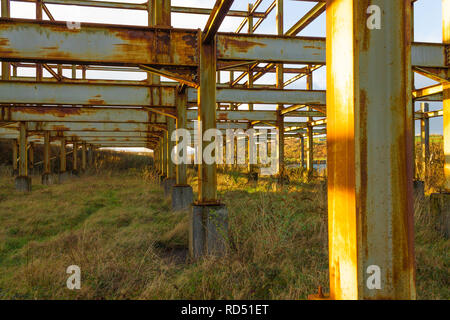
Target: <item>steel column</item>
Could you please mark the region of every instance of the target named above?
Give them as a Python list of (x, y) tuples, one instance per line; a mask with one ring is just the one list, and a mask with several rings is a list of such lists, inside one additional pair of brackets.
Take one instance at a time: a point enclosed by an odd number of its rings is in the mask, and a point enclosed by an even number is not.
[(12, 140), (12, 162), (13, 174), (16, 174), (18, 169), (18, 143), (16, 139)]
[(27, 145), (27, 130), (26, 123), (24, 122), (20, 122), (19, 127), (19, 176), (28, 176)]
[(175, 144), (172, 140), (171, 138), (173, 133), (176, 128), (176, 123), (175, 119), (171, 118), (167, 118), (167, 124), (168, 128), (167, 133), (167, 148), (168, 146), (167, 155), (167, 171), (168, 173), (167, 178), (170, 179), (175, 179), (176, 177), (176, 171), (175, 164), (172, 160), (171, 153), (174, 148)]
[(49, 174), (51, 173), (50, 164), (50, 131), (45, 131), (44, 134), (44, 174)]
[[(443, 128), (444, 146), (445, 162), (444, 166), (445, 180), (445, 188), (447, 192), (450, 192), (450, 81), (445, 82), (447, 83), (443, 83)], [(443, 43), (450, 46), (450, 0), (442, 0), (443, 33)], [(450, 71), (448, 71), (448, 79), (450, 79)]]
[[(186, 92), (182, 92), (177, 95), (177, 129), (187, 129), (187, 116), (186, 112), (187, 108), (187, 97)], [(187, 185), (187, 165), (184, 161), (176, 166), (176, 185)], [(179, 141), (179, 137), (177, 137), (178, 143)]]
[[(421, 123), (421, 165), (422, 169), (423, 179), (426, 180), (427, 176), (427, 168), (429, 160), (429, 120), (424, 114), (420, 121)], [(429, 111), (429, 107), (428, 103), (421, 103), (421, 112), (424, 113)]]
[(73, 170), (74, 172), (78, 171), (78, 144), (77, 142), (73, 142)]
[(62, 173), (66, 171), (66, 139), (65, 137), (61, 137), (60, 140), (61, 145), (60, 150), (60, 173)]
[(82, 157), (81, 166), (82, 171), (85, 171), (87, 168), (87, 163), (86, 159), (87, 161), (86, 154), (86, 142), (83, 142), (82, 145), (82, 155), (81, 153)]
[(168, 161), (168, 134), (166, 130), (163, 135), (162, 146), (162, 151), (163, 155), (162, 160), (162, 175), (165, 177), (169, 176), (168, 175), (168, 165), (167, 167)]
[[(282, 104), (277, 104), (277, 127), (278, 131), (277, 140), (278, 166), (277, 171), (282, 181), (285, 174), (284, 151), (284, 117), (282, 111), (284, 107)], [(283, 25), (284, 21), (283, 16), (283, 0), (276, 0), (276, 14), (277, 34), (282, 36), (284, 32), (283, 30), (284, 26)], [(281, 90), (283, 90), (284, 77), (283, 72), (283, 64), (276, 64), (276, 87)]]
[(327, 0), (327, 71), (328, 195), (330, 299), (412, 299), (416, 297), (415, 286), (415, 264), (413, 240), (412, 144), (411, 111), (411, 1), (380, 0), (376, 2), (382, 13), (382, 29), (367, 29), (367, 9), (371, 1), (365, 0)]
[(32, 142), (30, 142), (29, 151), (28, 149), (29, 155), (28, 154), (29, 165), (29, 169), (31, 169), (31, 171), (34, 167), (34, 143)]
[(202, 138), (207, 129), (216, 129), (216, 66), (215, 43), (213, 39), (212, 43), (202, 43), (200, 46), (200, 87), (198, 90), (198, 121), (199, 119), (198, 137), (201, 141), (200, 145), (202, 146), (198, 156), (200, 160), (199, 168), (198, 172), (199, 176), (199, 189), (198, 194), (200, 203), (204, 204), (217, 202), (217, 187), (216, 164), (206, 164), (203, 160), (203, 151), (210, 142), (204, 142)]
[[(9, 18), (10, 16), (10, 0), (1, 0), (1, 17), (5, 18)], [(9, 80), (10, 78), (10, 63), (6, 62), (3, 62), (1, 63), (2, 67), (2, 80)]]

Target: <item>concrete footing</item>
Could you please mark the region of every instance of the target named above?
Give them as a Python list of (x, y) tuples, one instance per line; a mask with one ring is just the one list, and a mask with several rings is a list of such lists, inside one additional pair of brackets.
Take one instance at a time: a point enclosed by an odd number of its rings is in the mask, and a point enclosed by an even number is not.
[(15, 180), (15, 186), (17, 191), (26, 192), (31, 192), (32, 188), (32, 181), (30, 177), (26, 176), (17, 176)]
[(173, 187), (176, 183), (176, 179), (172, 178), (168, 178), (163, 181), (164, 195), (167, 198), (171, 196), (172, 195), (172, 191)]
[(41, 177), (41, 183), (44, 185), (51, 185), (55, 183), (54, 175), (46, 173), (44, 173)]
[(191, 186), (189, 185), (174, 185), (172, 189), (172, 210), (177, 211), (185, 211), (189, 210), (193, 202), (193, 190)]
[(195, 259), (205, 255), (223, 256), (226, 252), (226, 243), (228, 236), (228, 212), (226, 206), (222, 204), (212, 205), (193, 204), (190, 216), (189, 227), (189, 252), (191, 257)]
[(58, 175), (58, 183), (60, 184), (65, 182), (69, 179), (70, 175), (70, 173), (66, 171), (62, 172), (61, 171)]
[(450, 193), (433, 193), (430, 197), (430, 203), (431, 215), (435, 218), (437, 230), (446, 238), (449, 238), (450, 234)]

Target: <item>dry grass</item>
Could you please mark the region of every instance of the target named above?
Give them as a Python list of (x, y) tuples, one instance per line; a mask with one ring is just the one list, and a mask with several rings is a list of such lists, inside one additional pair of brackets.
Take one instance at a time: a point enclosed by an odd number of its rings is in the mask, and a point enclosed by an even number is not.
[[(328, 283), (327, 214), (325, 183), (320, 181), (307, 184), (293, 174), (290, 185), (277, 192), (273, 179), (263, 179), (257, 184), (248, 184), (245, 175), (237, 170), (219, 174), (220, 196), (229, 208), (230, 227), (228, 256), (221, 259), (206, 258), (192, 263), (187, 256), (187, 214), (171, 212), (168, 201), (164, 199), (161, 188), (157, 185), (154, 173), (146, 168), (117, 170), (117, 166), (109, 165), (109, 169), (55, 186), (43, 186), (35, 182), (33, 192), (25, 195), (16, 192), (13, 187), (13, 179), (4, 174), (0, 179), (0, 298), (5, 299), (305, 299), (308, 294), (316, 292), (318, 286)], [(416, 246), (418, 273), (417, 280), (419, 299), (449, 299), (449, 243), (437, 234), (424, 201), (416, 213)], [(82, 273), (82, 288), (77, 292), (66, 289), (66, 267), (74, 264), (80, 266)], [(191, 170), (189, 180), (196, 190), (197, 179)]]

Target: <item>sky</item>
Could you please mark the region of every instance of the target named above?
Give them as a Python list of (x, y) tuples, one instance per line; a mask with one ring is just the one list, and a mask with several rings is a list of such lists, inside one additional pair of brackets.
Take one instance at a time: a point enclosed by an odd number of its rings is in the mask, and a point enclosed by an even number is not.
[[(146, 11), (79, 7), (75, 6), (47, 5), (55, 19), (61, 21), (73, 21), (147, 26), (147, 15)], [(415, 2), (414, 27), (414, 40), (418, 42), (442, 42), (442, 25), (441, 0), (419, 0)], [(284, 30), (287, 30), (316, 4), (312, 2), (285, 0), (284, 5), (285, 10), (284, 17)], [(181, 14), (172, 13), (172, 26), (178, 28), (203, 29), (209, 16), (203, 15)], [(35, 18), (35, 8), (33, 3), (11, 2), (11, 18)], [(325, 37), (326, 25), (324, 13), (298, 35), (303, 36), (318, 36)], [(212, 8), (216, 0), (172, 0), (172, 6), (178, 6)], [(257, 30), (256, 33), (267, 34), (276, 34), (275, 11), (274, 9)], [(326, 89), (326, 67), (323, 67), (313, 73), (313, 89)], [(241, 22), (243, 18), (227, 17), (224, 21), (219, 31), (224, 32), (234, 32)], [(105, 79), (112, 79), (117, 78), (117, 73), (108, 72), (88, 71), (88, 78)], [(442, 117), (430, 119), (430, 134), (442, 134)], [(420, 88), (437, 83), (419, 75), (415, 75), (415, 87)], [(121, 78), (131, 80), (141, 80), (146, 78), (145, 73), (128, 73), (120, 72)], [(247, 10), (248, 4), (256, 0), (235, 0), (231, 10)], [(306, 85), (304, 78), (285, 88), (291, 89), (304, 89)], [(276, 83), (274, 74), (268, 74), (255, 83)], [(273, 0), (264, 0), (257, 11), (265, 11)], [(442, 102), (430, 102), (430, 110), (437, 110), (442, 109)], [(34, 70), (19, 69), (19, 75), (34, 76)], [(144, 3), (144, 0), (108, 0), (114, 2)], [(254, 109), (274, 109), (276, 106), (256, 105)], [(416, 134), (419, 134), (420, 123), (416, 120)], [(226, 81), (228, 80), (228, 72), (220, 76)], [(289, 79), (292, 75), (286, 75), (285, 80)], [(416, 111), (421, 107), (416, 103)], [(44, 76), (51, 76), (45, 71)], [(68, 69), (66, 76), (70, 76)], [(45, 13), (43, 18), (47, 20)], [(246, 31), (246, 25), (243, 30)]]

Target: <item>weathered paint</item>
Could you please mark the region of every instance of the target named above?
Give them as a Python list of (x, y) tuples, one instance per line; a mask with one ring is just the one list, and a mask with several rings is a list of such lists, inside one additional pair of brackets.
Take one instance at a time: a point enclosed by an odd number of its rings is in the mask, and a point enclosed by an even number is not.
[[(198, 91), (198, 120), (201, 124), (198, 129), (198, 134), (201, 138), (206, 130), (216, 128), (216, 62), (215, 47), (214, 42), (210, 43), (202, 43), (200, 47), (200, 87)], [(203, 162), (199, 166), (198, 175), (199, 173), (198, 186), (198, 199), (199, 203), (204, 204), (217, 203), (217, 187), (216, 164), (207, 164)], [(203, 151), (210, 142), (202, 140), (199, 157), (202, 157)], [(220, 110), (217, 114), (220, 115)]]
[[(377, 0), (383, 12), (383, 29), (370, 31), (366, 26), (366, 11), (371, 1), (366, 0), (328, 0), (327, 5), (327, 87), (328, 185), (330, 297), (334, 299), (412, 299), (416, 298), (415, 285), (415, 267), (413, 241), (412, 162), (411, 93), (410, 37), (411, 5), (409, 1)], [(366, 270), (371, 264), (381, 267), (381, 290), (371, 290), (365, 285), (369, 275)]]
[(34, 21), (19, 19), (11, 19), (1, 18), (0, 23), (0, 58), (19, 61), (58, 62), (63, 63), (88, 64), (135, 65), (141, 64), (191, 67), (196, 68), (198, 64), (197, 43), (197, 30), (176, 29), (161, 27), (147, 27), (106, 25), (87, 23), (81, 23), (81, 29), (68, 29), (66, 22)]
[(172, 86), (146, 86), (113, 84), (109, 85), (78, 83), (54, 83), (44, 82), (34, 83), (27, 81), (0, 81), (0, 103), (6, 104), (10, 103), (21, 104), (39, 104), (99, 106), (135, 106), (158, 107), (175, 107), (175, 92), (176, 88)]
[(27, 150), (27, 129), (26, 124), (25, 122), (21, 122), (19, 128), (19, 176), (28, 176), (28, 162), (27, 157), (28, 159)]
[[(445, 183), (444, 187), (448, 193), (450, 190), (450, 80), (444, 83), (443, 84), (443, 126), (444, 148), (445, 161), (444, 165)], [(450, 0), (442, 0), (443, 33), (443, 43), (450, 46)], [(449, 80), (450, 78), (450, 70), (447, 70), (447, 76)], [(450, 68), (450, 61), (448, 61), (447, 60), (447, 64)], [(449, 60), (450, 60), (450, 49), (448, 49), (449, 55)]]
[(0, 121), (9, 121), (13, 122), (20, 121), (41, 121), (46, 122), (50, 121), (65, 122), (97, 122), (120, 123), (165, 123), (165, 117), (161, 115), (150, 112), (143, 109), (133, 108), (101, 108), (85, 107), (81, 108), (77, 107), (66, 107), (62, 108), (58, 107), (1, 107)]

